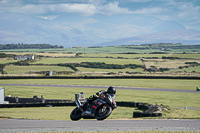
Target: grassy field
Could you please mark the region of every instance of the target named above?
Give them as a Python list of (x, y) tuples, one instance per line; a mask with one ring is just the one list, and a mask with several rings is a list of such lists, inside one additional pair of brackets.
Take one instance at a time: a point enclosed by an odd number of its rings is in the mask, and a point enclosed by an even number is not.
[(29, 54), (33, 54), (37, 56), (41, 56), (56, 57), (75, 57), (76, 53), (61, 53), (57, 52), (53, 53), (46, 51), (48, 52), (3, 52), (7, 54), (23, 55)]
[(174, 70), (170, 70), (170, 72), (175, 72), (180, 71), (185, 72), (183, 71), (190, 72), (192, 73), (193, 71), (198, 72), (200, 73), (200, 66), (196, 67), (193, 67), (181, 69)]
[(121, 72), (126, 73), (127, 71), (132, 72), (143, 72), (143, 69), (142, 68), (132, 69), (128, 68), (124, 69), (103, 69), (93, 68), (89, 68), (77, 67), (80, 71), (81, 72), (86, 72), (84, 73), (89, 72), (94, 75), (95, 75), (96, 72), (96, 74), (108, 72), (110, 73), (113, 72), (113, 73), (117, 73)]
[[(181, 67), (185, 66), (189, 66), (189, 64), (184, 64), (187, 62), (195, 62), (200, 63), (199, 58), (199, 54), (175, 54), (171, 53), (167, 54), (143, 54), (145, 53), (137, 54), (131, 54), (107, 53), (85, 54), (81, 54), (79, 55), (83, 57), (73, 57), (77, 54), (73, 53), (58, 53), (63, 50), (62, 49), (57, 51), (57, 53), (34, 53), (35, 55), (39, 55), (46, 56), (44, 57), (46, 58), (41, 58), (34, 62), (29, 63), (32, 64), (44, 64), (44, 65), (64, 63), (70, 63), (93, 62), (103, 62), (107, 64), (115, 64), (120, 65), (129, 64), (144, 65), (147, 69), (151, 67), (151, 66), (155, 66), (156, 68), (173, 69), (162, 73), (159, 72), (151, 73), (152, 76), (162, 75), (166, 76), (192, 76), (199, 77), (200, 73), (200, 67), (193, 67), (181, 69), (179, 69), (180, 65)], [(138, 69), (132, 69), (128, 68), (124, 69), (105, 69), (97, 68), (99, 69), (90, 68), (86, 68), (80, 67), (78, 72), (72, 75), (85, 75), (89, 76), (91, 75), (96, 76), (101, 75), (107, 75), (107, 73), (113, 73), (113, 75), (136, 75), (136, 72), (140, 72), (140, 74), (144, 74), (142, 76), (148, 75), (150, 73), (148, 72), (144, 72), (142, 68)], [(31, 66), (6, 66), (4, 70), (6, 72), (9, 74), (22, 74), (31, 71), (71, 71), (71, 69), (69, 68), (60, 67), (40, 66), (35, 67)], [(1, 60), (1, 64), (4, 64), (13, 62), (17, 62), (17, 60), (9, 59), (0, 59)], [(185, 58), (187, 59), (162, 59), (163, 56), (168, 57), (172, 57)], [(13, 54), (23, 54), (19, 52), (18, 52), (14, 52)], [(115, 47), (107, 47), (111, 49), (117, 48)], [(144, 57), (143, 61), (139, 59)], [(93, 48), (86, 48), (91, 50)], [(159, 58), (157, 59), (151, 59), (153, 58)], [(105, 49), (103, 48), (99, 48), (100, 49)], [(12, 52), (9, 52), (10, 55)], [(98, 48), (94, 48), (94, 49), (98, 49)], [(118, 48), (118, 50), (120, 49), (122, 48)], [(47, 59), (46, 57), (47, 55), (48, 57)], [(29, 52), (24, 53), (25, 54)], [(123, 46), (122, 49), (124, 48)], [(79, 49), (78, 47), (77, 50)], [(188, 59), (191, 58), (193, 59)], [(178, 72), (180, 73), (175, 73)]]
[(196, 59), (200, 59), (200, 54), (171, 54), (170, 57), (174, 57), (183, 58), (189, 58)]
[(200, 84), (199, 80), (193, 80), (175, 79), (38, 79), (23, 79), (25, 80), (17, 79), (11, 79), (9, 80), (0, 80), (0, 84), (4, 84), (2, 83), (9, 84), (13, 83), (16, 84), (58, 84), (62, 84), (66, 85), (70, 84), (75, 85), (94, 85), (113, 86), (124, 86), (137, 87), (156, 88), (176, 89), (191, 90), (195, 90), (197, 86), (200, 86)]
[(0, 58), (0, 64), (13, 63), (18, 61), (19, 60), (15, 60), (12, 58)]
[(74, 63), (89, 62), (103, 62), (109, 64), (121, 64), (119, 65), (128, 64), (136, 64), (140, 65), (143, 63), (138, 59), (120, 59), (104, 58), (43, 58), (40, 60), (29, 64), (36, 64), (40, 63), (47, 64), (52, 64), (67, 63)]
[(107, 57), (112, 58), (121, 58), (119, 57), (128, 58), (138, 58), (151, 57), (155, 57), (162, 58), (164, 56), (169, 56), (169, 54), (111, 54), (113, 53), (107, 54), (101, 54), (95, 53), (97, 54), (84, 54), (80, 56), (85, 57), (102, 57), (107, 58), (105, 57), (109, 58)]
[[(70, 115), (71, 111), (76, 107), (44, 107), (38, 108), (32, 107), (34, 108), (15, 108), (9, 109), (3, 108), (5, 109), (0, 109), (0, 117), (10, 118), (27, 119), (31, 119), (48, 120), (70, 120)], [(137, 110), (134, 108), (130, 108), (128, 109), (124, 107), (118, 107), (117, 109), (113, 111), (113, 112), (109, 118), (110, 119), (131, 119), (132, 115), (133, 115), (133, 111)], [(124, 115), (125, 114), (127, 115)]]
[(144, 59), (144, 63), (147, 69), (148, 68), (151, 66), (156, 66), (158, 68), (163, 68), (176, 69), (180, 67), (178, 66), (190, 66), (187, 64), (184, 63), (186, 62), (195, 62), (200, 63), (200, 60), (187, 60), (181, 59), (183, 60), (179, 60), (175, 59), (177, 60), (162, 59)]
[(68, 67), (52, 66), (6, 66), (4, 70), (5, 71), (9, 74), (22, 74), (32, 71), (73, 71), (72, 69)]
[[(102, 133), (200, 133), (199, 131), (166, 131), (152, 130), (147, 130), (145, 131), (110, 131), (108, 132), (104, 131), (106, 132), (100, 132)], [(83, 132), (68, 131), (70, 132), (55, 132), (58, 133), (100, 133), (99, 131), (95, 132), (87, 132), (81, 131)], [(56, 133), (54, 132), (49, 132), (52, 133)]]

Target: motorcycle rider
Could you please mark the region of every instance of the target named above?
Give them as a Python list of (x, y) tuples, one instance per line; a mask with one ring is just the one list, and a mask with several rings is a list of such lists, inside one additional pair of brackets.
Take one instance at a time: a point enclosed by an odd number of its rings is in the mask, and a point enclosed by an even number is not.
[[(92, 95), (84, 102), (86, 103), (83, 103), (82, 109), (85, 109), (86, 108), (88, 104), (97, 99), (97, 96), (102, 97), (107, 96), (105, 95), (109, 94), (113, 97), (114, 97), (116, 92), (116, 88), (115, 88), (111, 86), (109, 87), (108, 88), (106, 92), (106, 90), (102, 90), (96, 93), (96, 95)], [(87, 110), (83, 112), (87, 113), (91, 113)]]

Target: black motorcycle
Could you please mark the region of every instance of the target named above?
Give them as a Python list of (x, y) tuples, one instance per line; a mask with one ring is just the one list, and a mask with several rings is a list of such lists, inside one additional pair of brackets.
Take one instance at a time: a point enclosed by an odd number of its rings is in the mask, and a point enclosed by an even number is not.
[(113, 94), (107, 94), (104, 96), (100, 96), (95, 100), (89, 103), (89, 105), (84, 108), (83, 107), (78, 99), (76, 102), (77, 107), (71, 112), (70, 116), (71, 120), (76, 121), (82, 119), (80, 118), (87, 119), (92, 119), (103, 120), (110, 116), (110, 115), (112, 112), (117, 106), (115, 100), (115, 95)]

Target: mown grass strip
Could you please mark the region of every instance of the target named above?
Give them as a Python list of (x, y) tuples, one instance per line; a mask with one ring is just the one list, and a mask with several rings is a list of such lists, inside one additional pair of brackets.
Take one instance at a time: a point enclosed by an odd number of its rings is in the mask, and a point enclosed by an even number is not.
[(196, 86), (200, 86), (199, 81), (200, 80), (196, 80), (178, 79), (2, 79), (1, 81), (0, 79), (0, 84), (23, 84), (23, 83), (30, 84), (58, 84), (69, 85), (67, 84), (76, 85), (94, 85), (113, 86), (122, 86), (137, 87), (156, 88), (175, 89), (192, 90), (196, 90)]

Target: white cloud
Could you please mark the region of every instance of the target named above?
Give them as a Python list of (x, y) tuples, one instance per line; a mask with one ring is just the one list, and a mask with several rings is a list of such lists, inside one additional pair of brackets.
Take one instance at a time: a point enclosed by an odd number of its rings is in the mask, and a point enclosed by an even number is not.
[(81, 2), (73, 3), (72, 1), (67, 3), (62, 2), (60, 3), (55, 3), (55, 1), (45, 1), (38, 1), (36, 2), (40, 4), (27, 4), (20, 2), (16, 1), (14, 2), (10, 0), (4, 0), (0, 1), (0, 11), (8, 11), (17, 12), (35, 15), (41, 16), (48, 15), (56, 15), (68, 13), (83, 15), (84, 17), (84, 15), (103, 14), (109, 15), (118, 14), (123, 14), (132, 13), (127, 9), (129, 8), (123, 8), (119, 7), (119, 2), (110, 2), (108, 3), (104, 0), (100, 1), (94, 0), (89, 0)]
[(136, 2), (149, 2), (153, 0), (131, 0), (129, 1)]
[(108, 15), (121, 14), (131, 14), (132, 12), (127, 9), (129, 8), (123, 8), (119, 7), (119, 2), (113, 2), (111, 3), (110, 3), (100, 6), (97, 7), (96, 13), (104, 14)]
[(73, 13), (81, 14), (86, 15), (90, 15), (94, 14), (95, 10), (95, 7), (93, 5), (89, 4), (46, 4), (48, 5), (44, 4), (35, 5), (33, 4), (30, 4), (19, 7), (14, 7), (10, 10), (13, 11), (23, 13), (31, 14), (35, 15), (54, 14)]
[(132, 13), (137, 14), (150, 15), (161, 14), (167, 11), (167, 10), (160, 7), (155, 7), (151, 8), (145, 8), (134, 11), (134, 12)]
[[(188, 28), (192, 28), (196, 27), (200, 30), (199, 22), (200, 24), (200, 5), (194, 5), (194, 1), (168, 0), (126, 0), (122, 1), (108, 0), (67, 0), (69, 1), (63, 0), (36, 0), (32, 1), (22, 0), (0, 0), (0, 12), (6, 12), (4, 11), (13, 12), (18, 12), (33, 15), (39, 16), (48, 19), (52, 19), (62, 14), (76, 14), (86, 16), (97, 14), (111, 15), (118, 14), (139, 14), (157, 17), (164, 20), (173, 20), (183, 24)], [(139, 2), (143, 2), (144, 4), (136, 6)], [(126, 5), (127, 1), (129, 4), (134, 3), (133, 5)], [(121, 7), (120, 8), (121, 4), (126, 6)]]
[[(157, 5), (153, 5), (155, 6), (145, 8), (141, 8), (132, 12), (135, 14), (139, 14), (152, 16), (157, 17), (163, 20), (167, 20), (176, 21), (184, 25), (188, 28), (196, 28), (200, 29), (200, 24), (198, 27), (198, 25), (200, 22), (200, 5), (195, 5), (191, 2), (176, 2), (173, 0), (168, 0), (170, 1), (165, 1), (165, 4), (161, 5), (163, 6)], [(138, 0), (132, 0), (136, 2)]]

